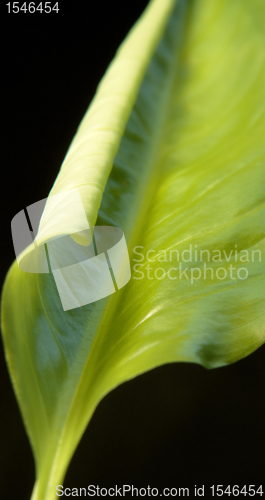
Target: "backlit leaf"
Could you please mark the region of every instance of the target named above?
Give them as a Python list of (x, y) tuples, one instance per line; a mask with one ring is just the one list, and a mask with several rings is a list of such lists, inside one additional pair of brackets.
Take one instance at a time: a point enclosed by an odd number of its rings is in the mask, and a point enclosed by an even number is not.
[[(249, 354), (264, 342), (265, 332), (265, 197), (264, 193), (265, 175), (265, 4), (260, 0), (178, 0), (154, 0), (128, 36), (106, 74), (71, 146), (50, 195), (79, 188), (89, 225), (117, 226), (122, 229), (126, 237), (132, 269), (132, 278), (125, 287), (106, 298), (85, 306), (67, 311), (63, 310), (52, 274), (33, 274), (22, 272), (15, 262), (7, 275), (2, 298), (2, 328), (9, 369), (36, 461), (37, 479), (32, 498), (36, 500), (53, 500), (57, 483), (61, 484), (69, 462), (96, 406), (105, 394), (122, 382), (161, 364), (177, 361), (197, 362), (208, 368), (227, 365)], [(44, 213), (38, 238), (61, 234), (59, 214), (55, 207), (51, 213)]]

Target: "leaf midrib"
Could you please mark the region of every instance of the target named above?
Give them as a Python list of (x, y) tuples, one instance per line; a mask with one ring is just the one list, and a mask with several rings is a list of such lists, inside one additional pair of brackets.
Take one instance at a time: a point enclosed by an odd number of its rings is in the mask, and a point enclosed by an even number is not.
[[(135, 205), (130, 208), (131, 215), (129, 216), (130, 224), (133, 228), (129, 241), (127, 240), (128, 250), (133, 249), (133, 244), (139, 237), (143, 229), (144, 214), (148, 213), (152, 200), (152, 195), (155, 191), (159, 181), (158, 173), (161, 168), (161, 163), (154, 160), (159, 157), (159, 153), (164, 134), (168, 116), (170, 116), (170, 99), (173, 89), (173, 85), (178, 66), (178, 59), (175, 52), (179, 50), (178, 41), (178, 37), (176, 36), (174, 49), (172, 50), (170, 71), (169, 71), (163, 94), (161, 91), (161, 99), (158, 107), (157, 120), (148, 154), (149, 171), (147, 176), (144, 171), (142, 178), (139, 181), (139, 188), (137, 199), (139, 199), (137, 210), (135, 210)], [(67, 415), (58, 437), (56, 450), (50, 471), (50, 479), (46, 491), (49, 495), (49, 490), (53, 483), (53, 479), (60, 454), (61, 446), (64, 441), (64, 436), (67, 431), (68, 425), (75, 407), (75, 403), (83, 383), (83, 379), (86, 378), (86, 385), (88, 385), (88, 377), (93, 381), (93, 374), (90, 373), (90, 363), (97, 345), (98, 339), (103, 337), (106, 330), (106, 317), (108, 317), (108, 324), (111, 324), (111, 319), (115, 313), (117, 307), (111, 307), (114, 297), (110, 296), (101, 317), (100, 322), (97, 327), (97, 331), (92, 341), (89, 352), (72, 396), (71, 404), (68, 407)], [(101, 393), (100, 398), (96, 398), (96, 401), (91, 409), (91, 414), (98, 403), (113, 387), (106, 387), (105, 391)], [(121, 291), (118, 299), (121, 299), (122, 293)], [(83, 349), (83, 342), (79, 349)], [(175, 58), (175, 64), (172, 63)]]
[[(172, 94), (173, 85), (178, 67), (178, 63), (175, 51), (179, 50), (178, 39), (176, 36), (175, 43), (176, 47), (172, 51), (172, 59), (175, 59), (175, 65), (172, 64), (167, 83), (165, 86), (164, 96), (161, 98), (160, 107), (164, 112), (158, 111), (158, 119), (154, 133), (155, 139), (152, 140), (152, 146), (149, 151), (149, 164), (152, 165), (149, 171), (149, 175), (145, 175), (145, 182), (144, 187), (139, 189), (137, 198), (141, 199), (136, 212), (134, 205), (130, 207), (131, 216), (129, 217), (130, 223), (133, 227), (133, 230), (129, 240), (127, 236), (127, 243), (129, 254), (135, 243), (138, 240), (143, 228), (145, 216), (148, 212), (152, 202), (152, 193), (155, 193), (159, 180), (158, 173), (161, 167), (160, 163), (155, 161), (153, 163), (151, 159), (159, 157), (159, 153), (161, 146), (165, 130), (165, 125), (167, 122), (167, 117), (171, 114), (169, 113), (170, 103), (170, 98)], [(111, 319), (115, 314), (118, 304), (118, 300), (116, 303), (116, 308), (112, 307), (112, 302), (115, 296), (110, 296), (97, 329), (97, 333), (92, 342), (91, 347), (79, 380), (77, 388), (74, 394), (73, 402), (78, 392), (78, 388), (82, 381), (84, 375), (97, 343), (97, 339), (103, 336), (106, 330), (106, 316), (108, 324), (111, 324)], [(123, 297), (121, 291), (119, 298)], [(150, 182), (153, 176), (154, 182)], [(139, 184), (142, 185), (142, 178)], [(134, 224), (130, 222), (134, 219)], [(102, 358), (102, 363), (105, 358)], [(132, 215), (137, 214), (136, 217)]]

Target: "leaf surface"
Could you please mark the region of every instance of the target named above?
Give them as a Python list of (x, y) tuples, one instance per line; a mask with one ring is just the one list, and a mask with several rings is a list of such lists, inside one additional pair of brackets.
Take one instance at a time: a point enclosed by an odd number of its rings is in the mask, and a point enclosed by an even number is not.
[[(264, 192), (265, 166), (265, 6), (260, 0), (199, 0), (189, 1), (154, 0), (125, 41), (105, 76), (71, 146), (50, 195), (79, 187), (89, 225), (113, 225), (121, 228), (125, 234), (132, 266), (132, 279), (123, 289), (100, 301), (75, 309), (63, 311), (52, 274), (46, 275), (23, 273), (14, 262), (7, 276), (2, 298), (2, 327), (9, 369), (36, 461), (37, 479), (32, 498), (36, 500), (53, 500), (56, 486), (61, 483), (73, 453), (96, 406), (103, 396), (119, 384), (158, 365), (176, 361), (197, 362), (208, 368), (227, 365), (249, 354), (265, 341), (265, 301), (265, 197)], [(59, 216), (55, 211), (42, 217), (39, 235), (61, 235)]]

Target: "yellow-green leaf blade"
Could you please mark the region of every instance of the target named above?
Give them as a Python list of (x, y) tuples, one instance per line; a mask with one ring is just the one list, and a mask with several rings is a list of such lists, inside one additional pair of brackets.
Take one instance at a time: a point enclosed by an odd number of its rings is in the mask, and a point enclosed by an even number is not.
[[(99, 212), (98, 224), (118, 225), (125, 232), (132, 264), (136, 264), (135, 246), (144, 253), (143, 268), (144, 278), (140, 280), (136, 271), (126, 287), (107, 299), (67, 312), (63, 312), (52, 276), (26, 275), (14, 264), (7, 279), (3, 297), (3, 326), (9, 365), (24, 418), (38, 464), (38, 481), (33, 498), (46, 500), (55, 497), (55, 485), (61, 481), (72, 454), (96, 405), (105, 394), (118, 384), (157, 365), (180, 360), (197, 362), (209, 367), (225, 365), (248, 354), (264, 342), (265, 329), (264, 314), (265, 285), (264, 249), (264, 174), (265, 154), (264, 139), (265, 65), (264, 6), (258, 1), (199, 0), (179, 3), (154, 54), (141, 37), (141, 46), (151, 61), (146, 72), (137, 73), (138, 82), (142, 81), (135, 104), (136, 86), (130, 87), (127, 111), (116, 111), (126, 127), (124, 133), (119, 127), (119, 138), (112, 136), (110, 153), (108, 142), (98, 144), (99, 152), (106, 146), (103, 176), (93, 189), (94, 169), (84, 161), (80, 164), (78, 157), (82, 142), (78, 133), (68, 158), (77, 159), (61, 171), (52, 193), (76, 187), (76, 169), (86, 184), (82, 196), (89, 222), (94, 222), (105, 181), (106, 186)], [(212, 267), (214, 278), (208, 270), (205, 279), (176, 278), (179, 264), (178, 256), (189, 250), (192, 244), (193, 256), (183, 267), (198, 268), (202, 273), (204, 263)], [(234, 277), (241, 267), (248, 268), (248, 279), (219, 279), (215, 274), (221, 266), (228, 274), (231, 263), (234, 268)], [(207, 252), (203, 262), (197, 259), (195, 251), (206, 250), (212, 257), (215, 250), (222, 251), (223, 261), (207, 261)], [(244, 263), (239, 259), (245, 249), (252, 258), (252, 251), (258, 250), (255, 258)], [(162, 2), (156, 2), (157, 9), (166, 16)], [(54, 213), (52, 231), (59, 231)], [(159, 252), (164, 251), (168, 257), (158, 260)], [(225, 260), (223, 250), (232, 255), (229, 261)], [(152, 278), (148, 277), (147, 265), (152, 266)], [(160, 269), (170, 274), (161, 279)], [(116, 148), (118, 152), (109, 175)], [(94, 145), (85, 147), (94, 154)], [(107, 89), (112, 97), (113, 89), (111, 84)], [(114, 129), (117, 117), (113, 112)], [(91, 183), (87, 184), (88, 171)], [(103, 110), (99, 118), (104, 120)]]

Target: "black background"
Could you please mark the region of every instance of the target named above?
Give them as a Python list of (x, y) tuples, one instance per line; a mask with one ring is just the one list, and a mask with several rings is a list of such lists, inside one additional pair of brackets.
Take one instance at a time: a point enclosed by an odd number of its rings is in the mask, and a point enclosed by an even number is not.
[[(124, 384), (111, 393), (100, 403), (74, 456), (64, 483), (68, 487), (85, 487), (89, 484), (108, 486), (128, 484), (138, 487), (191, 487), (190, 496), (193, 497), (193, 485), (232, 484), (261, 484), (264, 478), (265, 410), (265, 347), (232, 366), (209, 371), (197, 365), (178, 363), (161, 367)], [(1, 120), (2, 124), (1, 145), (1, 284), (9, 266), (14, 258), (10, 227), (11, 218), (26, 206), (46, 197), (53, 183), (70, 142), (103, 74), (121, 42), (147, 4), (145, 0), (105, 0), (67, 3), (59, 0), (60, 14), (8, 14), (4, 1), (1, 6), (1, 59), (2, 101)], [(1, 345), (0, 375), (1, 379), (1, 402), (0, 499), (29, 499), (34, 479), (34, 465), (32, 455), (9, 378)]]

